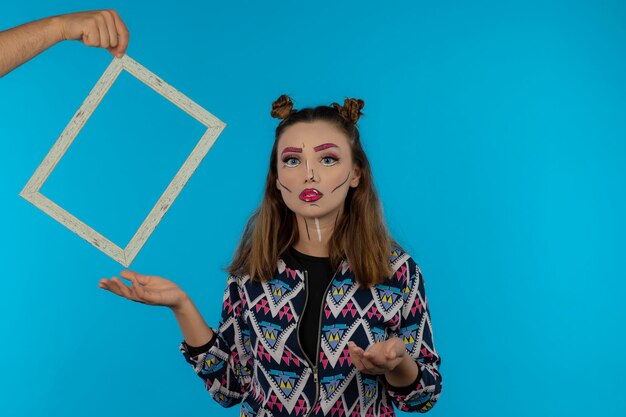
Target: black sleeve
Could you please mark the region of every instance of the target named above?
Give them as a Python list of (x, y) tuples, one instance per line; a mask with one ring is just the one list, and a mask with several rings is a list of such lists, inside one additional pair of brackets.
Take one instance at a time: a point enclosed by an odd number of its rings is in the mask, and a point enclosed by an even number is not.
[(215, 342), (216, 338), (216, 334), (213, 330), (213, 333), (211, 338), (206, 344), (197, 347), (191, 346), (184, 341), (183, 342), (186, 346), (188, 352), (190, 356), (196, 356), (203, 353), (207, 352), (213, 345)]
[(420, 381), (421, 377), (421, 371), (418, 366), (418, 373), (416, 379), (410, 384), (406, 386), (402, 387), (397, 387), (392, 385), (387, 382), (387, 384), (392, 390), (398, 394), (403, 395), (407, 395), (413, 391), (416, 388)]

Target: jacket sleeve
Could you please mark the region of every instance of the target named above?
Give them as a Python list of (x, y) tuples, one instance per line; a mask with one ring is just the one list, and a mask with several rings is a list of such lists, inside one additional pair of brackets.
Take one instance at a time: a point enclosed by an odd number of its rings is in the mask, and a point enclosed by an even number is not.
[(214, 399), (224, 407), (231, 407), (241, 402), (245, 397), (251, 381), (251, 363), (252, 359), (245, 349), (243, 337), (247, 327), (242, 316), (243, 307), (240, 295), (240, 277), (229, 276), (224, 294), (221, 316), (218, 331), (213, 329), (214, 335), (212, 341), (206, 344), (203, 349), (189, 346), (184, 340), (179, 347), (185, 359), (193, 368), (196, 373), (205, 383), (206, 388)]
[(398, 336), (403, 339), (406, 349), (418, 365), (420, 372), (419, 378), (413, 387), (396, 388), (386, 382), (386, 389), (393, 402), (400, 410), (408, 412), (425, 412), (431, 409), (438, 399), (442, 388), (442, 378), (438, 370), (441, 360), (435, 349), (433, 338), (432, 326), (425, 291), (424, 281), (419, 266), (409, 257), (401, 263), (393, 274), (404, 281), (403, 300)]

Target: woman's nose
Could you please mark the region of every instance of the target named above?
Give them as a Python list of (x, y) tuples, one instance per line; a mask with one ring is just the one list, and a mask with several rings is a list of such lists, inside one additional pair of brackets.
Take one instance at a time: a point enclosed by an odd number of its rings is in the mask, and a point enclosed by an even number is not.
[(315, 171), (307, 159), (306, 162), (306, 177), (305, 182), (318, 182), (319, 180), (319, 176), (317, 176)]

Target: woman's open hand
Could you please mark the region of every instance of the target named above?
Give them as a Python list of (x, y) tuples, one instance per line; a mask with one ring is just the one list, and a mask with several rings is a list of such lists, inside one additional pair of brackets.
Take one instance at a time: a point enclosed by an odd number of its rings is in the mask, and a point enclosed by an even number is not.
[(175, 309), (181, 306), (188, 299), (187, 294), (173, 282), (161, 277), (156, 276), (144, 275), (129, 270), (125, 270), (120, 273), (120, 276), (131, 283), (130, 287), (114, 276), (110, 279), (102, 278), (99, 283), (99, 287), (131, 300), (147, 304), (165, 306)]
[(383, 374), (394, 370), (403, 360), (408, 353), (402, 340), (396, 336), (382, 342), (378, 342), (372, 345), (366, 350), (364, 350), (351, 341), (348, 344), (352, 362), (357, 369), (361, 372), (371, 374)]

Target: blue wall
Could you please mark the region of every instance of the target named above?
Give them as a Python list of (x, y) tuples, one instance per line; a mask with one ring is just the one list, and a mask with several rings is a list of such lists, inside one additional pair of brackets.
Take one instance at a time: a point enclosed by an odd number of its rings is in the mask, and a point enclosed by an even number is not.
[[(360, 125), (390, 228), (420, 264), (426, 283), (444, 386), (441, 398), (429, 416), (626, 416), (624, 385), (626, 341), (624, 334), (626, 171), (626, 5), (619, 1), (413, 2), (383, 6), (381, 2), (285, 2), (39, 1), (5, 4), (0, 15), (0, 29), (59, 12), (115, 7), (131, 29), (129, 55), (229, 124), (136, 259), (130, 269), (173, 279), (191, 295), (209, 324), (216, 325), (226, 276), (220, 269), (228, 263), (249, 214), (259, 202), (276, 120), (269, 118), (270, 103), (282, 93), (291, 94), (298, 107), (341, 101), (347, 96), (364, 98), (366, 104)], [(0, 217), (3, 295), (0, 305), (0, 413), (4, 416), (105, 416), (236, 415), (237, 409), (221, 409), (209, 396), (177, 350), (181, 335), (171, 311), (130, 302), (97, 288), (99, 278), (117, 275), (124, 268), (18, 196), (21, 190), (112, 58), (107, 52), (66, 41), (0, 80)], [(200, 136), (203, 128), (130, 76), (120, 78), (41, 191), (121, 245), (125, 245)]]

